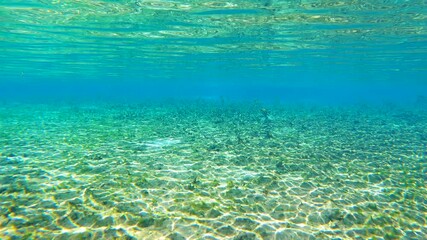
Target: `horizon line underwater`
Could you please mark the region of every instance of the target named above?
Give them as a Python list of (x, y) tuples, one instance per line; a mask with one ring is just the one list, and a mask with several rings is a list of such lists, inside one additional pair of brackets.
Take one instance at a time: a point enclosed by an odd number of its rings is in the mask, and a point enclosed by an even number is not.
[(388, 1), (230, 0), (130, 0), (30, 1), (12, 0), (0, 3), (0, 239), (73, 239), (266, 240), (368, 239), (395, 240), (426, 240), (427, 234), (427, 2), (423, 0)]

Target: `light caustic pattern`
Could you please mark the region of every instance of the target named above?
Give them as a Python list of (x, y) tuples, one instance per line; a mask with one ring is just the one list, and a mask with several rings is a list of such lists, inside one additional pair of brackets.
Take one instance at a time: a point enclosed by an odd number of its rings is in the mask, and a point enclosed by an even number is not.
[(262, 106), (257, 103), (231, 104), (200, 102), (149, 104), (135, 105), (75, 105), (71, 106), (45, 105), (5, 105), (0, 108), (0, 177), (0, 239), (24, 237), (34, 239), (163, 239), (301, 239), (426, 239), (427, 195), (426, 185), (427, 167), (427, 116), (425, 105), (408, 107), (391, 106), (375, 107), (362, 106), (346, 107)]

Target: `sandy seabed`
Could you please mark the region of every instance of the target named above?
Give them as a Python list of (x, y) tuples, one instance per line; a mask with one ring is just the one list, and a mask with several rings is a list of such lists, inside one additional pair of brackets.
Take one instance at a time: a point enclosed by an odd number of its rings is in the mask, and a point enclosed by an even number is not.
[(130, 104), (82, 103), (23, 104), (0, 103), (0, 239), (268, 239), (427, 239), (427, 107), (423, 105), (404, 106), (388, 104), (380, 105), (325, 106), (266, 104), (256, 102), (195, 101), (151, 101)]

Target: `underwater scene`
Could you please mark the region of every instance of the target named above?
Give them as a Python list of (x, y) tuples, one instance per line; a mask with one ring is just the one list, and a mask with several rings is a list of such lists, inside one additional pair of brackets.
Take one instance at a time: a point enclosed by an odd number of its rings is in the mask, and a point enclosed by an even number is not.
[(249, 240), (384, 239), (427, 239), (427, 2), (422, 0), (176, 0), (0, 0), (0, 239), (144, 239), (151, 240), (220, 239)]

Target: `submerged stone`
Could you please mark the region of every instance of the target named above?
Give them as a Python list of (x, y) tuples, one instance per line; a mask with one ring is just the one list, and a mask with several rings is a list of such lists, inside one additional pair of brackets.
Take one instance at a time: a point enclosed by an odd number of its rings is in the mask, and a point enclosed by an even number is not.
[(256, 180), (256, 183), (259, 184), (266, 184), (271, 182), (272, 181), (271, 177), (267, 176), (264, 176), (263, 175), (259, 176)]
[(306, 218), (298, 215), (298, 216), (295, 217), (290, 219), (291, 222), (296, 224), (305, 223), (306, 223), (307, 219), (306, 221)]
[(304, 189), (309, 190), (316, 188), (316, 187), (313, 183), (309, 182), (304, 182), (299, 186)]
[(267, 224), (263, 224), (259, 226), (258, 226), (254, 231), (260, 235), (263, 239), (274, 239), (274, 235), (276, 230), (271, 226)]
[(349, 187), (356, 188), (365, 188), (367, 187), (367, 183), (366, 182), (358, 181), (347, 181), (349, 180), (343, 182)]
[(279, 220), (283, 220), (285, 217), (285, 213), (283, 211), (275, 209), (270, 215), (272, 218)]
[(354, 215), (349, 213), (345, 215), (343, 219), (343, 223), (346, 227), (350, 227), (352, 226), (356, 223), (356, 219)]
[(58, 208), (58, 205), (54, 202), (49, 200), (45, 200), (45, 201), (40, 202), (37, 207), (42, 208), (50, 209), (54, 209)]
[(256, 234), (249, 232), (242, 232), (237, 235), (237, 236), (232, 239), (235, 240), (254, 240), (259, 239), (256, 236)]
[(75, 222), (81, 226), (90, 227), (94, 225), (100, 220), (102, 219), (102, 216), (98, 214), (90, 214), (82, 217), (75, 221)]
[(321, 191), (323, 190), (316, 189), (312, 191), (309, 196), (313, 198), (316, 197), (321, 197), (325, 195), (325, 192)]
[(226, 197), (231, 198), (240, 198), (244, 196), (245, 196), (244, 191), (240, 189), (234, 188), (229, 190), (226, 193)]
[(322, 218), (321, 214), (320, 214), (316, 212), (315, 213), (311, 213), (308, 217), (308, 222), (311, 224), (319, 225), (328, 223), (329, 221), (330, 220), (326, 220)]
[(374, 174), (372, 173), (368, 175), (367, 178), (368, 182), (371, 183), (378, 183), (384, 180), (386, 178), (378, 174)]
[(309, 191), (306, 189), (304, 188), (294, 187), (287, 191), (291, 195), (301, 196), (305, 196)]
[(257, 227), (259, 223), (249, 218), (239, 217), (235, 219), (234, 225), (239, 227), (240, 228), (248, 230), (251, 230)]
[(74, 235), (75, 234), (69, 233), (62, 233), (58, 235), (54, 238), (56, 239), (59, 240), (66, 240), (73, 239)]
[(72, 235), (69, 239), (92, 239), (94, 235), (92, 232), (86, 231), (84, 232), (76, 233)]
[(293, 229), (283, 229), (283, 230), (276, 232), (275, 239), (278, 240), (316, 240), (316, 239), (313, 235), (299, 230)]
[(332, 209), (327, 209), (322, 212), (321, 213), (321, 218), (324, 219), (324, 220), (327, 224), (329, 221), (342, 220), (344, 216), (344, 213), (339, 210), (340, 209), (334, 208)]
[(109, 216), (107, 217), (102, 218), (104, 219), (100, 219), (95, 223), (95, 227), (108, 227), (113, 226), (115, 222), (113, 217), (111, 216)]
[(156, 220), (152, 217), (148, 216), (146, 217), (144, 217), (139, 220), (137, 225), (140, 227), (147, 228), (145, 227), (149, 227), (153, 225), (154, 225), (155, 221)]
[(362, 224), (365, 223), (365, 222), (367, 218), (366, 216), (361, 213), (353, 213), (353, 217), (354, 216), (356, 220), (354, 221), (358, 224)]
[(353, 231), (355, 235), (360, 235), (358, 236), (366, 237), (368, 233), (367, 229), (363, 228), (356, 228), (351, 231)]
[(219, 239), (214, 236), (210, 234), (204, 234), (201, 238), (201, 240), (217, 240)]
[(171, 234), (168, 236), (168, 239), (173, 240), (186, 240), (186, 238), (184, 236), (177, 232), (175, 232)]
[(54, 221), (54, 219), (51, 215), (42, 213), (44, 214), (39, 214), (32, 216), (27, 216), (29, 220), (28, 224), (33, 226), (37, 226), (44, 227), (51, 225)]
[(129, 203), (118, 203), (116, 206), (118, 212), (138, 213), (142, 211), (142, 209), (137, 203), (131, 202)]
[(118, 233), (117, 229), (112, 228), (108, 228), (106, 229), (105, 229), (103, 233), (106, 240), (107, 239), (116, 239), (120, 237), (118, 234)]
[(9, 219), (8, 226), (13, 226), (19, 229), (26, 227), (29, 225), (28, 221), (24, 220), (26, 219), (15, 217)]
[(234, 228), (228, 225), (227, 226), (223, 226), (217, 229), (217, 233), (218, 232), (224, 235), (228, 235), (226, 236), (234, 234), (235, 230)]
[(211, 218), (216, 218), (222, 215), (222, 212), (219, 211), (215, 209), (212, 209), (208, 211), (206, 215), (206, 217)]

